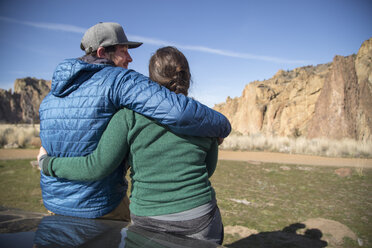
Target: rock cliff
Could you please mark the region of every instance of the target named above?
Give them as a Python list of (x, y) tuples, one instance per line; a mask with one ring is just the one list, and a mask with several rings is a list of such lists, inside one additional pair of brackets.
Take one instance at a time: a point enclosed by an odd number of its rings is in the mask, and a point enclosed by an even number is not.
[(28, 77), (23, 79), (17, 79), (14, 84), (14, 93), (11, 92), (11, 90), (7, 91), (0, 88), (0, 122), (3, 123), (39, 123), (39, 114), (38, 112), (40, 104), (42, 100), (50, 90), (51, 82), (46, 80), (31, 78)]
[(323, 137), (334, 139), (349, 138), (359, 140), (372, 140), (372, 38), (363, 43), (357, 54), (345, 57), (336, 55), (332, 62), (315, 66), (307, 66), (288, 71), (279, 70), (271, 79), (249, 83), (244, 89), (241, 97), (232, 98), (228, 97), (225, 103), (215, 105), (214, 109), (226, 115), (230, 120), (234, 130), (244, 134), (260, 134), (275, 136), (303, 136), (308, 138)]

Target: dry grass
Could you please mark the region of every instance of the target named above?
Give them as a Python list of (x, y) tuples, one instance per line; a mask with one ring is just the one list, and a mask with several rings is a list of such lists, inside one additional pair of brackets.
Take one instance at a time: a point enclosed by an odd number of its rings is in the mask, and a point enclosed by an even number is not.
[[(360, 170), (353, 170), (350, 176), (342, 177), (335, 174), (335, 168), (329, 167), (307, 167), (299, 165), (288, 165), (266, 163), (258, 164), (251, 164), (247, 162), (229, 161), (219, 161), (217, 169), (211, 180), (215, 189), (225, 226), (233, 226), (244, 227), (251, 230), (256, 230), (262, 234), (269, 232), (275, 233), (294, 223), (300, 223), (313, 218), (322, 218), (339, 222), (351, 229), (364, 243), (364, 247), (372, 247), (371, 232), (371, 188), (372, 170), (368, 169)], [(284, 246), (240, 246), (239, 240), (248, 239), (244, 235), (240, 237), (229, 234), (225, 234), (225, 243), (226, 247), (309, 247), (292, 245)], [(336, 247), (359, 247), (355, 240)], [(335, 247), (329, 244), (329, 247)]]
[(231, 150), (267, 151), (270, 152), (280, 152), (292, 154), (302, 154), (322, 156), (333, 157), (344, 157), (367, 158), (372, 157), (372, 141), (358, 141), (350, 139), (336, 140), (332, 140), (324, 138), (308, 139), (301, 137), (296, 138), (286, 137), (268, 137), (261, 135), (251, 135), (249, 136), (233, 134), (225, 139), (221, 147), (222, 149)]
[(0, 124), (0, 147), (9, 148), (19, 148), (36, 147), (40, 147), (41, 143), (39, 137), (40, 125), (24, 124), (19, 124), (15, 125), (9, 124)]

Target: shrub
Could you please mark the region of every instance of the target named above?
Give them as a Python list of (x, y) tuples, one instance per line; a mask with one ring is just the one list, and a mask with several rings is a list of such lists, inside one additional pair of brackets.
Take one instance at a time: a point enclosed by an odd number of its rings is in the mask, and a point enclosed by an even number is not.
[(39, 147), (40, 142), (37, 142), (37, 139), (39, 139), (39, 132), (40, 128), (39, 125), (25, 124), (12, 125), (10, 124), (2, 124), (0, 127), (0, 147), (18, 148), (35, 147)]
[(303, 154), (334, 157), (359, 157), (361, 158), (372, 157), (372, 140), (366, 141), (358, 141), (350, 139), (334, 140), (323, 138), (307, 139), (303, 136), (297, 137), (285, 137), (265, 136), (261, 134), (247, 135), (241, 135), (233, 134), (226, 138), (220, 148), (228, 150), (237, 150), (235, 149), (254, 151), (263, 151), (278, 152), (298, 154)]

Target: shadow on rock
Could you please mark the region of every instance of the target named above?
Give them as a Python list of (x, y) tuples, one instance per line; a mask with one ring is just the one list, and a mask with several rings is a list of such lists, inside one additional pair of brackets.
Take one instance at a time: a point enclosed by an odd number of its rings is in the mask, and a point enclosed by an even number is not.
[(227, 247), (236, 248), (240, 248), (242, 247), (247, 248), (251, 247), (268, 248), (320, 248), (325, 247), (329, 244), (325, 241), (321, 240), (322, 235), (323, 236), (322, 232), (318, 229), (307, 229), (303, 235), (295, 233), (297, 230), (302, 229), (306, 227), (303, 223), (296, 223), (286, 227), (279, 231), (266, 232), (262, 232), (257, 234), (251, 235), (247, 237), (230, 244), (224, 245)]

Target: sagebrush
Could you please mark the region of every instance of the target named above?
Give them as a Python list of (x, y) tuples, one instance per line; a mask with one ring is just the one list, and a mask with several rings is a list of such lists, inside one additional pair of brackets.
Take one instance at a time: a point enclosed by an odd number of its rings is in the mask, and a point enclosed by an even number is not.
[(334, 140), (323, 138), (307, 139), (303, 137), (291, 138), (293, 137), (270, 137), (259, 134), (255, 135), (246, 135), (232, 134), (226, 138), (220, 148), (228, 150), (258, 151), (279, 152), (293, 154), (303, 154), (333, 157), (344, 157), (367, 158), (372, 157), (372, 141), (358, 141), (350, 139)]
[[(367, 158), (372, 158), (372, 140), (364, 141), (358, 141), (350, 139), (334, 140), (323, 138), (307, 139), (303, 137), (279, 137), (265, 136), (260, 134), (252, 135), (242, 135), (238, 133), (233, 133), (226, 138), (220, 148), (227, 150), (260, 151), (277, 152), (293, 154), (303, 154), (333, 157), (344, 157)], [(38, 148), (41, 144), (39, 136), (40, 128), (40, 124), (2, 124), (0, 127), (0, 147), (9, 148)]]
[(38, 124), (0, 124), (0, 147), (9, 148), (25, 148), (32, 147), (37, 148), (41, 146), (40, 137), (39, 139), (40, 125)]

